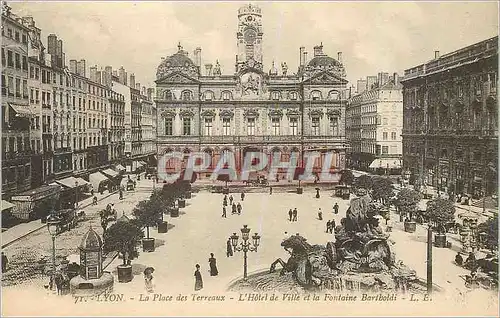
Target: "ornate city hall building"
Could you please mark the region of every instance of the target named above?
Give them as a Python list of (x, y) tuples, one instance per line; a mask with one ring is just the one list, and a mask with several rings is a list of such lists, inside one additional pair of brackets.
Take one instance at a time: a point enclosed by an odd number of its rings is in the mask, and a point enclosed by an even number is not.
[(404, 167), (411, 172), (410, 182), (421, 180), (426, 184), (448, 192), (469, 194), (476, 198), (498, 193), (498, 102), (497, 98), (498, 76), (498, 37), (494, 37), (441, 56), (437, 50), (433, 60), (406, 70), (402, 80), (403, 88), (404, 121), (403, 126), (403, 151)]
[(299, 51), (299, 67), (297, 73), (289, 74), (286, 62), (272, 63), (269, 71), (265, 72), (263, 62), (263, 36), (261, 8), (251, 5), (246, 5), (238, 10), (237, 50), (234, 74), (223, 75), (220, 63), (206, 64), (202, 75), (201, 48), (195, 49), (193, 60), (179, 43), (178, 52), (162, 60), (157, 70), (156, 95), (158, 127), (157, 144), (159, 155), (176, 151), (187, 154), (199, 151), (209, 153), (213, 159), (208, 171), (215, 167), (221, 155), (226, 151), (234, 152), (237, 170), (241, 169), (245, 154), (249, 151), (260, 151), (266, 153), (270, 159), (279, 152), (282, 161), (289, 161), (291, 151), (299, 153), (299, 166), (303, 164), (307, 152), (315, 151), (323, 153), (315, 163), (314, 169), (318, 171), (323, 164), (327, 152), (334, 153), (330, 172), (338, 172), (344, 168), (346, 147), (345, 128), (345, 109), (349, 93), (341, 51), (335, 59), (324, 54), (322, 45), (314, 47), (314, 56), (309, 61), (303, 46)]

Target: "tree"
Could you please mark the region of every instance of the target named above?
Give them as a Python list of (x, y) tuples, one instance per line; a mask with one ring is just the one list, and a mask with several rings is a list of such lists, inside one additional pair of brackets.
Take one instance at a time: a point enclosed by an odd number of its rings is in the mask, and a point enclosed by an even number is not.
[(165, 209), (165, 207), (160, 200), (148, 200), (140, 201), (134, 209), (133, 214), (138, 221), (141, 225), (146, 227), (146, 238), (150, 239), (149, 234), (149, 227), (157, 225), (159, 220), (161, 217)]
[(390, 198), (394, 195), (392, 184), (392, 181), (388, 178), (382, 177), (376, 176), (378, 177), (373, 177), (372, 182), (372, 196), (374, 200), (381, 200), (384, 204), (388, 202)]
[(414, 190), (407, 188), (403, 188), (398, 194), (396, 199), (394, 203), (401, 213), (405, 215), (411, 219), (413, 219), (415, 213), (417, 209), (417, 205), (420, 201), (422, 197), (420, 193)]
[(115, 222), (104, 234), (104, 251), (109, 252), (116, 251), (122, 254), (123, 258), (123, 265), (127, 265), (127, 253), (128, 255), (128, 259), (133, 259), (136, 253), (136, 247), (138, 243), (143, 237), (144, 235), (139, 223), (133, 219), (127, 222)]
[(340, 177), (339, 184), (342, 185), (352, 185), (352, 184), (354, 181), (354, 175), (351, 170), (342, 170), (340, 173), (341, 176)]
[(489, 219), (485, 222), (479, 224), (478, 227), (478, 233), (482, 233), (482, 232), (486, 233), (486, 241), (485, 243), (488, 248), (492, 250), (495, 250), (498, 245), (498, 215), (493, 216), (495, 217)]
[(354, 182), (354, 186), (357, 188), (363, 188), (367, 190), (371, 190), (373, 183), (373, 181), (371, 177), (367, 175), (363, 175), (356, 178), (355, 178)]
[(445, 233), (446, 231), (445, 224), (449, 222), (454, 221), (455, 207), (453, 203), (449, 200), (438, 198), (427, 202), (426, 214), (429, 219), (434, 225), (436, 229), (439, 233)]

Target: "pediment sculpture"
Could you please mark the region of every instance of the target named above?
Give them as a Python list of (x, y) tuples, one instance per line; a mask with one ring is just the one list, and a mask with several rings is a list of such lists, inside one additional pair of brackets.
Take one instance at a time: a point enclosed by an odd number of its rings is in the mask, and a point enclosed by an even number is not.
[(248, 109), (244, 110), (244, 118), (257, 118), (259, 117), (259, 113), (258, 110), (254, 109)]
[(181, 117), (186, 118), (190, 118), (194, 117), (194, 112), (190, 109), (184, 109), (179, 112), (179, 113)]
[(340, 110), (330, 109), (328, 110), (327, 111), (327, 116), (331, 118), (334, 117), (341, 117), (341, 113)]
[(274, 118), (278, 117), (276, 118), (282, 118), (283, 114), (283, 111), (280, 109), (273, 109), (269, 110), (269, 117), (271, 118), (275, 117)]
[(232, 110), (226, 109), (220, 109), (219, 112), (219, 116), (223, 118), (233, 118), (234, 116), (234, 112)]
[(161, 117), (168, 118), (174, 118), (176, 116), (176, 112), (172, 110), (166, 110), (162, 112), (161, 113)]
[(323, 112), (321, 109), (311, 109), (313, 110), (309, 110), (308, 114), (310, 118), (315, 117), (317, 117), (322, 118), (324, 113)]
[(215, 117), (216, 114), (214, 110), (210, 109), (206, 109), (201, 112), (201, 116), (204, 117), (213, 117), (211, 118)]
[(287, 114), (286, 112), (287, 117), (299, 117), (301, 114), (300, 110), (296, 109), (291, 109), (287, 110)]

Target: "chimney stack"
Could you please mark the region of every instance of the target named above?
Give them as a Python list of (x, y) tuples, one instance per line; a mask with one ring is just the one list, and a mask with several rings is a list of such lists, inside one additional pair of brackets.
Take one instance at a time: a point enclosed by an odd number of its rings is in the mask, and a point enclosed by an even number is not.
[(299, 66), (303, 66), (304, 64), (304, 53), (303, 55), (305, 48), (306, 47), (300, 47), (299, 50)]
[[(95, 82), (97, 82), (97, 65), (96, 65), (92, 67), (90, 67), (89, 73), (90, 73), (89, 75), (90, 81)], [(70, 62), (71, 64), (71, 61)]]
[(304, 51), (303, 54), (303, 65), (306, 65), (308, 61), (307, 58), (308, 52)]
[(123, 66), (121, 66), (119, 70), (119, 82), (124, 85), (127, 86), (127, 74)]
[(436, 51), (438, 50), (434, 51), (435, 57), (433, 58), (438, 59), (440, 56), (440, 51)]
[(342, 58), (342, 52), (338, 52), (337, 55), (338, 59), (337, 57), (338, 62), (343, 63)]
[(395, 72), (393, 75), (393, 78), (394, 84), (398, 84), (399, 82), (399, 77), (398, 73)]
[(86, 61), (85, 59), (81, 59), (78, 63), (77, 61), (77, 72), (80, 76), (85, 77), (86, 77)]
[(112, 67), (110, 66), (106, 66), (105, 69), (105, 85), (109, 87), (113, 86), (112, 85)]
[(141, 95), (146, 96), (147, 96), (147, 93), (146, 88), (147, 87), (143, 86), (141, 88)]
[(130, 87), (134, 87), (136, 86), (135, 79), (135, 74), (133, 73), (131, 74), (130, 75)]
[(139, 94), (141, 89), (141, 84), (140, 83), (136, 83), (135, 85), (135, 89), (139, 91)]
[(102, 72), (103, 74), (102, 70), (98, 70), (97, 72), (96, 70), (96, 82), (100, 84), (102, 84), (102, 74), (103, 76)]
[(116, 77), (118, 77), (118, 71), (116, 70), (112, 70), (112, 75)]
[(47, 41), (48, 43), (48, 48), (47, 53), (52, 55), (56, 55), (57, 49), (57, 36), (54, 34), (50, 34)]
[(206, 71), (206, 75), (208, 76), (212, 76), (212, 64), (205, 64)]
[(148, 100), (152, 101), (153, 99), (154, 92), (154, 88), (147, 88), (147, 96)]
[(58, 40), (57, 43), (57, 47), (56, 54), (58, 62), (58, 66), (61, 67), (62, 67), (63, 63), (62, 61), (63, 55), (63, 42), (62, 40)]
[(200, 47), (197, 47), (194, 52), (195, 65), (200, 68), (201, 66), (201, 51), (202, 51)]
[(71, 73), (73, 73), (77, 74), (77, 60), (73, 59), (72, 59), (69, 61), (70, 63), (69, 69)]

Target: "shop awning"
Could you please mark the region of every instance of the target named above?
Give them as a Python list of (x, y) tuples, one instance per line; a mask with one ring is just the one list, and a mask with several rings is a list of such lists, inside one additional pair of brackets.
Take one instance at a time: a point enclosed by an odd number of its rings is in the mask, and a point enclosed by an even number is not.
[(89, 185), (91, 184), (87, 181), (83, 179), (78, 177), (79, 178), (75, 178), (78, 183), (79, 186), (84, 186)]
[(77, 186), (76, 182), (77, 184), (77, 181), (79, 186), (80, 184), (76, 178), (72, 177), (68, 177), (60, 180), (56, 180), (55, 182), (67, 188), (76, 188)]
[(102, 171), (103, 174), (109, 177), (114, 178), (118, 176), (119, 174), (115, 171), (111, 169), (106, 169)]
[(100, 172), (96, 172), (89, 175), (89, 182), (91, 183), (95, 190), (97, 190), (99, 189), (99, 185), (103, 182), (109, 181), (109, 179), (104, 175)]
[(15, 104), (13, 103), (9, 103), (9, 104), (11, 107), (16, 113), (16, 117), (31, 117), (35, 116), (35, 115), (28, 106)]
[(41, 199), (54, 195), (57, 195), (61, 190), (61, 186), (56, 184), (52, 184), (48, 185), (43, 185), (39, 187), (32, 190), (26, 191), (17, 195), (12, 197), (10, 201), (28, 201), (32, 202)]
[(3, 200), (1, 200), (1, 211), (3, 211), (11, 208), (15, 206), (15, 205), (7, 201)]
[(375, 160), (370, 164), (369, 168), (375, 169), (379, 168), (390, 169), (400, 169), (402, 166), (401, 161), (400, 159), (388, 158), (379, 158)]
[(136, 169), (140, 168), (145, 164), (140, 163), (142, 162), (137, 162), (137, 166)]
[(144, 161), (139, 161), (139, 163), (143, 164), (141, 165), (146, 165), (146, 162)]
[(115, 169), (118, 171), (126, 171), (126, 168), (120, 164), (119, 164), (115, 166)]

